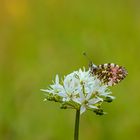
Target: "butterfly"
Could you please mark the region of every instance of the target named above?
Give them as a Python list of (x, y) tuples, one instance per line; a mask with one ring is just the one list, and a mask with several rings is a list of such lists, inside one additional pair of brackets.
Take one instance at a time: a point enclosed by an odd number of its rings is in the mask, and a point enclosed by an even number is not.
[(112, 86), (117, 84), (121, 81), (126, 77), (128, 73), (126, 69), (122, 66), (120, 66), (116, 64), (112, 63), (102, 64), (97, 66), (92, 63), (91, 62), (89, 67), (90, 69), (90, 73), (93, 75), (97, 76), (97, 78), (98, 78), (105, 84), (109, 86)]

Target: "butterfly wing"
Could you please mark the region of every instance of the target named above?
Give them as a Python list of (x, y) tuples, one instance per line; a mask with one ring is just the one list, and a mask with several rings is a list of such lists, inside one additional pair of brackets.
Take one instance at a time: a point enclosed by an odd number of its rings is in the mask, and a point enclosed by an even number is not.
[(113, 63), (108, 63), (106, 64), (102, 64), (95, 67), (95, 66), (90, 67), (91, 72), (92, 74), (97, 76), (97, 78), (98, 78), (104, 83), (110, 86), (116, 85), (117, 84), (125, 78), (127, 74), (128, 74), (126, 69), (124, 67), (117, 65)]

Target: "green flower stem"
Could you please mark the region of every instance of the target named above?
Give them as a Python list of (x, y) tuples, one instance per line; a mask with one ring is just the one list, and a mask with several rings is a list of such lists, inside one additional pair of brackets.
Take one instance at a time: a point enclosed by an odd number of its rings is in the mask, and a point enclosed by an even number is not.
[(74, 140), (78, 140), (79, 136), (79, 129), (80, 115), (80, 110), (76, 110), (76, 114), (75, 123), (75, 127), (74, 136)]

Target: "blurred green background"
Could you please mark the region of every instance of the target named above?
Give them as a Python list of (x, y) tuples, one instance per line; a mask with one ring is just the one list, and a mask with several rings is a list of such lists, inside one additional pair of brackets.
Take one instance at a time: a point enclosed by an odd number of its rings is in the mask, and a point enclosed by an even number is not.
[(126, 67), (129, 73), (128, 77), (120, 84), (112, 88), (112, 92), (116, 96), (116, 100), (111, 104), (104, 104), (104, 110), (109, 113), (104, 116), (97, 116), (91, 112), (87, 112), (81, 116), (80, 133), (80, 140), (139, 140), (140, 138), (140, 79), (140, 1), (138, 0), (79, 0), (1, 0), (0, 3), (0, 140), (73, 140), (73, 133), (75, 112), (72, 110), (59, 110), (59, 104), (50, 102), (43, 102), (44, 95), (39, 89), (46, 88), (52, 81), (57, 73), (62, 76), (67, 74), (84, 66), (88, 67), (88, 61), (83, 57), (82, 53), (86, 51), (95, 64), (113, 62)]

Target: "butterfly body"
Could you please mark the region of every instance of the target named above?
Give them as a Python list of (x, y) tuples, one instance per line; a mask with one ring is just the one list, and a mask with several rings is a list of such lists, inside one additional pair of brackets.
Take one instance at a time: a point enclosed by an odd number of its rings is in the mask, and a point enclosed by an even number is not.
[(104, 83), (110, 86), (112, 86), (117, 84), (125, 78), (127, 74), (127, 72), (125, 68), (116, 64), (112, 63), (108, 63), (106, 64), (102, 64), (97, 66), (93, 64), (90, 64), (90, 70), (91, 74), (98, 76), (96, 77), (98, 78)]

